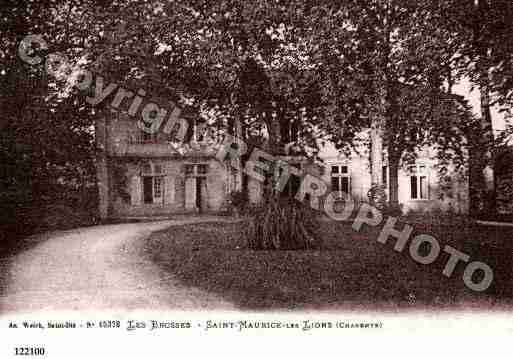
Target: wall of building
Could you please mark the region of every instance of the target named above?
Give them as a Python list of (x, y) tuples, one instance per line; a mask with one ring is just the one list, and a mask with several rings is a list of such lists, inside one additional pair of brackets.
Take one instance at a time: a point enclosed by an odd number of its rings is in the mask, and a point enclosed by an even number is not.
[[(201, 190), (204, 201), (203, 213), (223, 211), (227, 199), (226, 176), (226, 167), (215, 159), (204, 159), (200, 162), (189, 158), (175, 159), (151, 158), (153, 159), (110, 157), (109, 173), (111, 186), (109, 191), (110, 195), (110, 217), (129, 217), (165, 215), (180, 213), (199, 212), (195, 205), (195, 184), (191, 189), (189, 185), (195, 181), (195, 177), (186, 175), (184, 169), (185, 163), (195, 164), (199, 163), (208, 165), (208, 172), (205, 177), (205, 184)], [(141, 175), (142, 165), (150, 162), (154, 165), (160, 165), (162, 169), (163, 185), (163, 195), (162, 202), (156, 203), (144, 203), (143, 192), (143, 176)], [(193, 207), (185, 205), (192, 202)], [(187, 186), (191, 191), (185, 191)]]
[(446, 179), (440, 178), (436, 164), (436, 160), (421, 158), (416, 162), (426, 164), (428, 180), (428, 199), (411, 199), (411, 175), (405, 164), (399, 172), (399, 202), (403, 208), (403, 212), (407, 213), (412, 211), (419, 212), (441, 211), (446, 212), (450, 211), (456, 213), (463, 214), (468, 213), (469, 202), (468, 193), (468, 181), (464, 175), (450, 168)]
[[(428, 199), (412, 199), (411, 188), (411, 174), (409, 170), (410, 164), (402, 163), (398, 176), (398, 198), (404, 213), (414, 211), (418, 212), (437, 211), (452, 211), (458, 213), (468, 213), (469, 202), (468, 193), (468, 180), (464, 175), (449, 166), (447, 177), (441, 179), (438, 173), (437, 162), (433, 152), (428, 148), (420, 153), (416, 164), (426, 165), (426, 172), (428, 180)], [(349, 158), (341, 155), (324, 157), (325, 169), (322, 178), (331, 190), (331, 165), (346, 165), (349, 169), (351, 197), (356, 201), (368, 201), (368, 193), (371, 187), (370, 164), (367, 153), (363, 150), (360, 154), (352, 153)], [(382, 164), (387, 165), (386, 158)], [(386, 182), (389, 183), (389, 177)]]
[[(108, 203), (109, 215), (115, 217), (165, 215), (176, 213), (197, 212), (191, 192), (195, 189), (194, 179), (185, 174), (184, 165), (188, 163), (207, 163), (209, 168), (202, 194), (206, 199), (204, 212), (217, 212), (225, 209), (228, 193), (235, 188), (236, 177), (227, 171), (225, 164), (219, 162), (210, 154), (202, 153), (199, 149), (197, 156), (180, 154), (174, 146), (163, 141), (165, 134), (159, 133), (155, 139), (155, 143), (140, 143), (141, 132), (136, 125), (136, 120), (125, 115), (114, 112), (112, 116), (103, 123), (102, 144), (108, 162), (103, 168), (101, 182), (109, 184), (102, 194), (109, 199), (102, 202), (104, 206)], [(415, 211), (450, 210), (461, 213), (468, 213), (468, 184), (464, 176), (454, 171), (449, 172), (449, 182), (439, 178), (436, 167), (436, 161), (432, 149), (426, 149), (419, 153), (419, 162), (427, 166), (429, 195), (428, 199), (411, 199), (410, 176), (407, 164), (403, 164), (399, 174), (399, 200), (404, 212)], [(348, 165), (349, 171), (351, 196), (357, 201), (367, 201), (371, 183), (369, 156), (367, 148), (362, 146), (358, 153), (354, 152), (348, 157), (341, 155), (333, 148), (321, 151), (320, 156), (325, 164), (303, 163), (303, 169), (325, 181), (331, 192), (331, 165)], [(163, 202), (156, 204), (145, 204), (142, 200), (142, 192), (141, 164), (149, 160), (161, 166), (165, 177)], [(249, 199), (251, 203), (258, 203), (262, 197), (262, 184), (253, 178), (248, 179)]]

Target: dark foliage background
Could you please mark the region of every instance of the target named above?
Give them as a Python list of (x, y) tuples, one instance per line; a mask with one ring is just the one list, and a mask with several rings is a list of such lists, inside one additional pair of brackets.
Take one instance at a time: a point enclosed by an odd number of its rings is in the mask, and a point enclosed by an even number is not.
[(21, 236), (48, 230), (69, 228), (96, 223), (97, 192), (94, 165), (94, 138), (93, 123), (95, 116), (91, 108), (86, 106), (84, 97), (73, 94), (63, 97), (54, 91), (52, 81), (41, 66), (31, 66), (22, 62), (17, 56), (17, 46), (27, 31), (40, 23), (28, 4), (19, 3), (15, 11), (3, 2), (2, 15), (2, 48), (0, 52), (0, 110), (0, 249), (11, 248), (13, 243)]

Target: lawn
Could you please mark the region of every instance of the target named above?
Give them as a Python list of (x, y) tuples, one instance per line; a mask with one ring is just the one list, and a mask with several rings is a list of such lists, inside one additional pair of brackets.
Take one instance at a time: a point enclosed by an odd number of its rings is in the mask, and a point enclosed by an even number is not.
[(380, 229), (364, 227), (360, 232), (355, 232), (348, 223), (323, 222), (319, 235), (323, 238), (323, 248), (315, 251), (255, 251), (247, 249), (245, 239), (240, 235), (243, 224), (223, 224), (217, 223), (177, 227), (151, 235), (145, 244), (145, 254), (184, 285), (215, 293), (234, 303), (242, 310), (317, 310), (350, 310), (369, 309), (395, 311), (426, 309), (448, 310), (469, 308), (500, 309), (511, 306), (513, 297), (512, 280), (513, 229), (478, 226), (430, 226), (416, 225), (414, 233), (428, 233), (434, 235), (442, 246), (448, 244), (470, 255), (472, 260), (478, 260), (489, 264), (494, 270), (495, 277), (492, 286), (482, 293), (473, 292), (464, 285), (462, 278), (464, 264), (459, 264), (450, 279), (441, 274), (449, 255), (443, 252), (434, 264), (428, 265), (418, 264), (411, 259), (407, 247), (401, 254), (393, 250), (394, 240), (384, 245), (376, 241)]

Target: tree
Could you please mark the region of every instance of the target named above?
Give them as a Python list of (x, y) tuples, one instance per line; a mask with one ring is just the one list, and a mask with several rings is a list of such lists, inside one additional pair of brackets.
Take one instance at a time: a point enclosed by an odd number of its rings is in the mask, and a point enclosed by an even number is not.
[[(258, 1), (250, 6), (238, 1), (224, 2), (212, 7), (201, 1), (185, 7), (184, 22), (196, 28), (196, 33), (188, 27), (189, 41), (195, 44), (189, 52), (194, 54), (194, 49), (205, 49), (207, 56), (191, 57), (201, 64), (200, 68), (210, 68), (217, 75), (216, 79), (231, 79), (230, 83), (235, 91), (238, 117), (254, 124), (264, 125), (274, 152), (279, 152), (283, 130), (291, 123), (298, 122), (298, 102), (307, 103), (308, 116), (301, 117), (303, 129), (317, 128), (319, 133), (336, 143), (342, 149), (353, 145), (355, 133), (366, 127), (372, 127), (372, 153), (371, 160), (374, 186), (381, 183), (381, 149), (383, 140), (391, 161), (392, 173), (390, 192), (392, 203), (397, 203), (397, 170), (404, 151), (414, 152), (415, 148), (424, 143), (425, 133), (437, 126), (439, 119), (414, 121), (396, 114), (412, 112), (412, 108), (401, 110), (400, 106), (407, 102), (410, 107), (417, 105), (416, 113), (437, 107), (435, 100), (440, 94), (444, 80), (453, 81), (451, 68), (456, 47), (449, 33), (438, 30), (440, 9), (429, 3), (388, 1), (383, 0), (364, 4), (360, 2), (326, 2), (319, 6), (290, 1), (273, 4)], [(413, 88), (415, 94), (428, 94), (429, 101), (403, 101), (404, 87)], [(172, 49), (183, 42), (173, 31), (166, 38)], [(307, 144), (315, 148), (319, 142), (306, 134)], [(407, 131), (411, 132), (411, 137), (400, 136)], [(243, 119), (241, 113), (249, 115)]]
[[(457, 133), (460, 139), (463, 131), (456, 132), (451, 129), (455, 126), (442, 126), (447, 119), (443, 116), (433, 116), (441, 106), (440, 98), (444, 98), (444, 82), (454, 82), (452, 68), (457, 47), (449, 32), (441, 30), (437, 25), (440, 21), (440, 9), (429, 2), (381, 0), (370, 2), (349, 1), (341, 4), (333, 2), (323, 10), (335, 19), (336, 36), (329, 37), (321, 43), (327, 50), (326, 61), (337, 62), (330, 74), (341, 70), (343, 81), (335, 82), (335, 86), (343, 91), (344, 106), (335, 106), (342, 113), (354, 113), (366, 127), (370, 127), (372, 185), (371, 196), (376, 203), (382, 203), (385, 194), (382, 189), (382, 167), (383, 149), (387, 151), (390, 171), (389, 191), (391, 206), (398, 207), (398, 184), (397, 177), (400, 163), (404, 156), (412, 157), (421, 146), (426, 144), (426, 140), (432, 133), (452, 139)], [(351, 69), (344, 73), (343, 67)]]
[[(41, 33), (50, 44), (49, 52), (61, 51), (69, 57), (71, 69), (87, 68), (111, 81), (130, 88), (143, 88), (153, 95), (191, 106), (223, 132), (240, 135), (247, 142), (260, 145), (279, 156), (286, 148), (307, 157), (315, 157), (322, 141), (332, 141), (340, 149), (346, 151), (358, 144), (354, 136), (365, 128), (372, 128), (372, 183), (380, 186), (383, 148), (387, 151), (391, 169), (390, 193), (392, 204), (397, 202), (397, 171), (401, 157), (412, 152), (434, 133), (454, 136), (440, 117), (426, 118), (425, 113), (435, 113), (440, 106), (435, 100), (440, 95), (445, 81), (451, 85), (458, 60), (453, 55), (463, 51), (453, 30), (459, 26), (457, 21), (450, 22), (441, 14), (455, 6), (452, 2), (379, 0), (370, 2), (348, 0), (316, 3), (289, 0), (248, 2), (239, 0), (229, 0), (212, 3), (205, 0), (165, 1), (132, 0), (127, 2), (114, 1), (100, 4), (92, 1), (64, 0), (56, 2), (25, 1), (22, 5), (12, 5), (12, 22), (23, 29), (8, 35), (10, 57), (14, 59), (17, 45), (26, 33)], [(49, 79), (48, 95), (60, 104), (54, 111), (64, 111), (64, 104), (77, 99), (78, 91), (65, 82)], [(101, 115), (101, 107), (96, 110), (88, 119)], [(84, 129), (81, 133), (86, 139), (89, 133)], [(500, 72), (508, 67), (501, 62)], [(78, 118), (83, 112), (72, 114)], [(457, 36), (466, 34), (462, 29)]]
[[(57, 39), (48, 51), (60, 50), (68, 56), (71, 68), (86, 67), (108, 80), (130, 88), (144, 84), (144, 88), (160, 96), (168, 96), (179, 103), (187, 103), (198, 109), (214, 109), (225, 114), (222, 119), (228, 133), (237, 132), (247, 139), (261, 127), (260, 136), (266, 148), (276, 155), (283, 154), (284, 141), (293, 143), (297, 148), (296, 152), (313, 153), (318, 145), (314, 129), (320, 119), (315, 115), (322, 104), (318, 104), (319, 89), (315, 84), (320, 68), (309, 56), (311, 45), (303, 34), (308, 31), (300, 26), (303, 16), (297, 8), (306, 6), (300, 2), (272, 2), (260, 1), (254, 4), (241, 1), (224, 1), (213, 4), (205, 1), (134, 1), (123, 3), (114, 2), (98, 5), (88, 2), (83, 10), (76, 11), (73, 0), (49, 4), (50, 22), (39, 31), (48, 40)], [(55, 80), (56, 94), (64, 98), (72, 98), (78, 93), (66, 84)], [(83, 27), (86, 20), (97, 33), (84, 32)], [(291, 132), (301, 132), (301, 136), (294, 136)]]
[(471, 214), (475, 216), (495, 211), (494, 199), (495, 195), (493, 167), (495, 148), (494, 132), (492, 127), (491, 108), (495, 104), (506, 108), (511, 106), (513, 95), (513, 51), (513, 41), (511, 35), (513, 31), (511, 20), (513, 13), (513, 5), (510, 1), (502, 0), (478, 0), (456, 1), (447, 0), (438, 2), (443, 11), (444, 16), (441, 25), (450, 32), (460, 45), (458, 49), (459, 55), (456, 69), (461, 75), (470, 79), (479, 90), (481, 109), (480, 124), (476, 138), (478, 142), (471, 152), (470, 190), (471, 194)]
[[(34, 66), (24, 63), (18, 55), (19, 44), (28, 33), (44, 32), (48, 37), (65, 38), (65, 21), (55, 16), (55, 4), (45, 1), (9, 1), (2, 9), (1, 21), (2, 33), (0, 57), (0, 81), (2, 90), (0, 122), (2, 131), (1, 140), (2, 186), (2, 211), (4, 218), (5, 232), (10, 234), (8, 239), (13, 239), (18, 232), (25, 234), (44, 225), (46, 217), (59, 212), (65, 219), (59, 224), (67, 226), (83, 223), (82, 213), (91, 217), (86, 221), (90, 223), (94, 213), (94, 158), (92, 125), (95, 117), (80, 96), (59, 97), (53, 89), (56, 84), (53, 78), (49, 76), (42, 65)], [(62, 209), (58, 209), (58, 204), (63, 204)], [(68, 208), (75, 207), (75, 213)]]

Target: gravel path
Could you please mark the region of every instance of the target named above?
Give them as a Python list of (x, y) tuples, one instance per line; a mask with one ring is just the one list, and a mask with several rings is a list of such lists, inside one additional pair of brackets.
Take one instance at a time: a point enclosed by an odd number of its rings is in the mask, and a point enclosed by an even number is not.
[(0, 313), (12, 312), (23, 313), (51, 310), (203, 310), (207, 309), (226, 310), (234, 309), (233, 305), (214, 295), (195, 288), (188, 288), (180, 285), (178, 281), (163, 272), (153, 263), (142, 255), (143, 242), (152, 232), (183, 224), (228, 221), (228, 219), (213, 217), (193, 217), (189, 219), (141, 223), (108, 225), (75, 229), (47, 234), (47, 239), (35, 247), (12, 258), (1, 266), (2, 270), (8, 270), (7, 283), (3, 294), (0, 298)]

